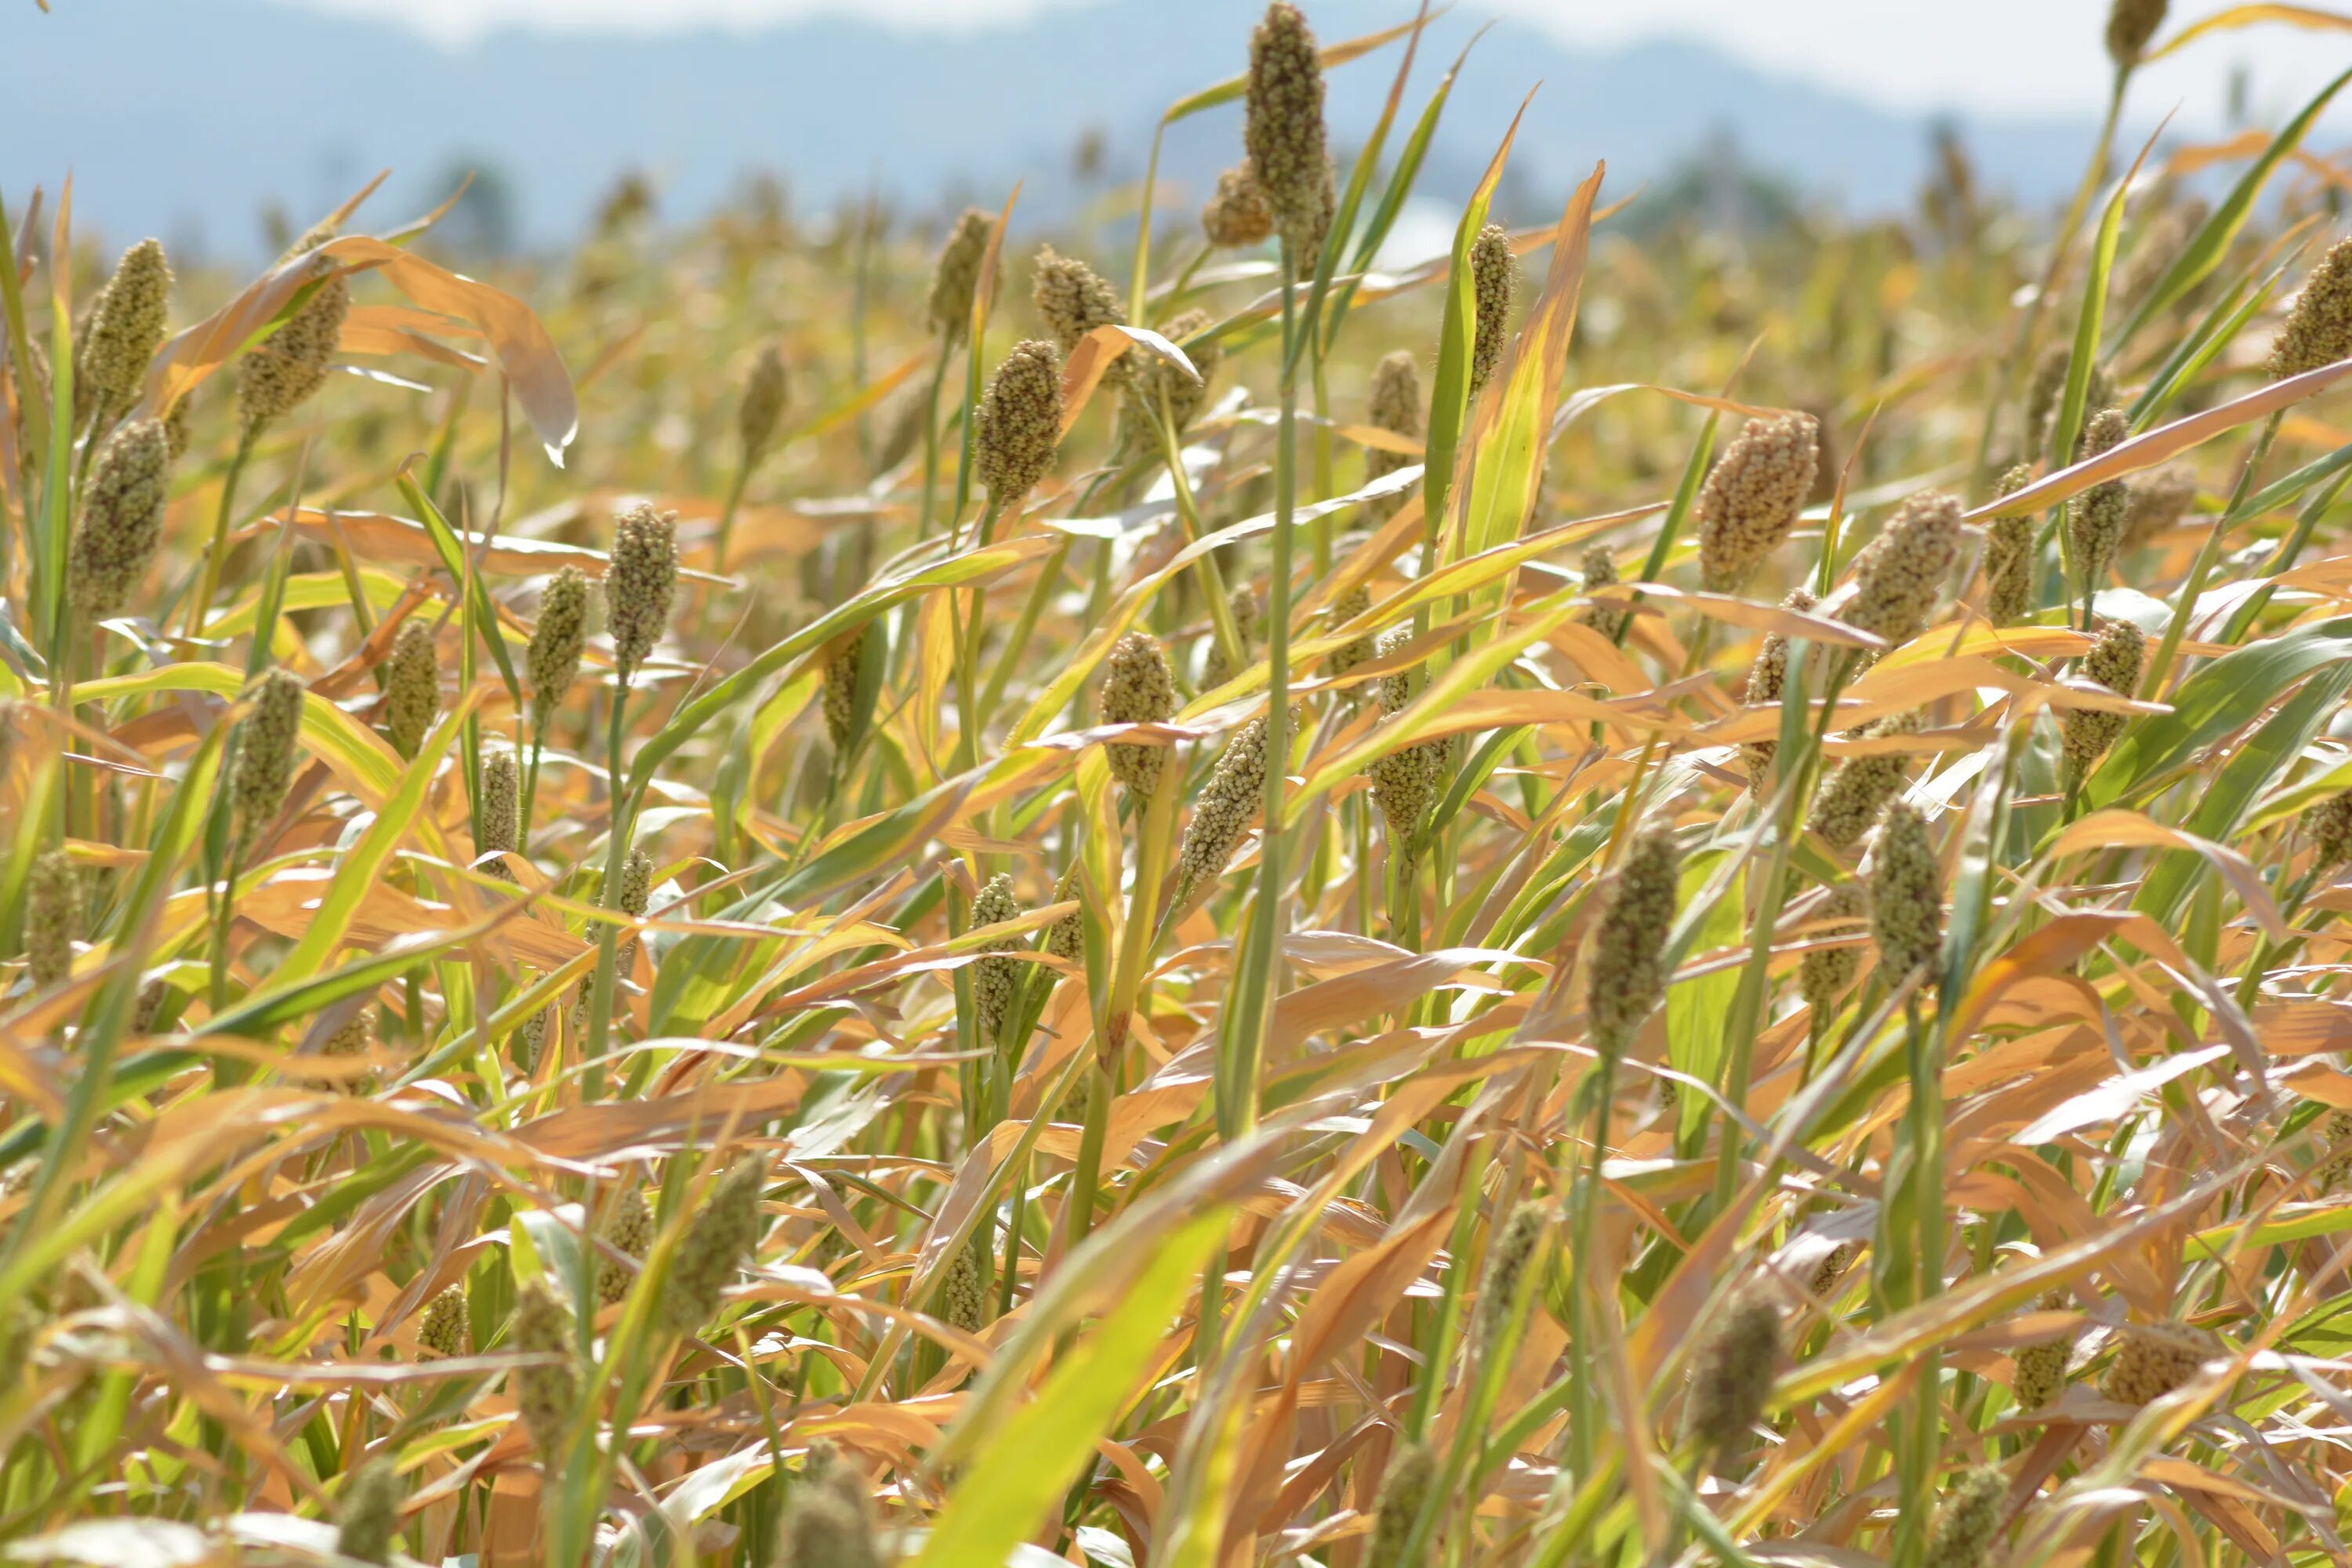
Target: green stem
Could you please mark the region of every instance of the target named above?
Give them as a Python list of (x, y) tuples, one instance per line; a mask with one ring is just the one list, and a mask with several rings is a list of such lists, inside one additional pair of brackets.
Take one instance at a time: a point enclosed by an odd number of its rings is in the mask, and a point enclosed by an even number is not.
[[(599, 902), (607, 909), (617, 908), (622, 870), (628, 849), (630, 809), (621, 765), (628, 686), (626, 671), (620, 672), (614, 687), (607, 738), (608, 788), (610, 798), (606, 865)], [(598, 955), (592, 992), (587, 1036), (583, 1047), (583, 1100), (601, 1099), (604, 1084), (603, 1060), (607, 1054), (616, 977), (618, 931), (610, 922), (599, 922), (597, 936)]]
[(753, 467), (753, 455), (746, 450), (734, 473), (718, 526), (714, 545), (713, 569), (716, 574), (725, 574), (732, 528)]
[(254, 432), (242, 434), (226, 471), (211, 538), (205, 554), (197, 590), (188, 607), (184, 631), (192, 637), (200, 635), (217, 587), (222, 559), (225, 554), (238, 480), (254, 445)]

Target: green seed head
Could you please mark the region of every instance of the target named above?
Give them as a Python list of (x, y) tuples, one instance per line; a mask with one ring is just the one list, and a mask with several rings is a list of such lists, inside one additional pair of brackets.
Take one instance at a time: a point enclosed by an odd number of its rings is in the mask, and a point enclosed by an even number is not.
[[(1787, 638), (1778, 632), (1766, 633), (1749, 672), (1744, 700), (1747, 707), (1777, 706), (1782, 701), (1790, 648)], [(1743, 742), (1741, 751), (1752, 791), (1760, 796), (1777, 752), (1777, 742), (1769, 740)], [(1801, 613), (1812, 611), (1816, 603), (1812, 593), (1801, 587), (1793, 590), (1781, 600), (1781, 607)]]
[(1372, 1526), (1363, 1560), (1364, 1568), (1403, 1568), (1404, 1553), (1415, 1523), (1437, 1477), (1437, 1464), (1432, 1450), (1423, 1444), (1408, 1442), (1399, 1446), (1391, 1455), (1376, 1496)]
[(992, 1225), (984, 1223), (976, 1227), (969, 1242), (952, 1257), (940, 1291), (940, 1315), (946, 1323), (966, 1333), (976, 1333), (989, 1323), (988, 1295), (992, 1275)]
[[(1234, 622), (1244, 658), (1253, 654), (1260, 631), (1261, 604), (1254, 591), (1246, 584), (1234, 588), (1228, 595), (1228, 611)], [(1207, 691), (1222, 686), (1240, 671), (1229, 663), (1223, 647), (1212, 633), (1208, 640), (1209, 646), (1202, 670), (1202, 689)]]
[(2337, 242), (2311, 273), (2273, 344), (2266, 368), (2273, 380), (2301, 374), (2352, 356), (2352, 237)]
[(2137, 478), (2129, 485), (2129, 498), (2125, 515), (2121, 548), (2127, 551), (2144, 546), (2179, 525), (2195, 501), (2198, 488), (2195, 475), (2185, 468), (2170, 468)]
[(82, 932), (84, 915), (79, 875), (64, 849), (52, 849), (36, 858), (28, 877), (25, 926), (28, 972), (35, 989), (44, 989), (62, 982), (69, 974), (75, 943)]
[[(1997, 627), (2015, 625), (2029, 618), (2034, 607), (2035, 526), (2030, 515), (1996, 518), (1989, 524), (1983, 559), (1988, 595), (1988, 616)], [(2021, 463), (2005, 471), (1996, 486), (1996, 497), (2006, 497), (2023, 488), (2034, 478), (2032, 464)]]
[(607, 604), (607, 625), (614, 642), (616, 668), (624, 687), (667, 628), (676, 589), (677, 561), (674, 514), (656, 511), (649, 503), (641, 503), (618, 519), (610, 563), (604, 581)]
[(244, 437), (248, 441), (312, 395), (326, 380), (351, 301), (346, 273), (323, 259), (316, 267), (324, 275), (306, 301), (269, 337), (246, 353), (238, 367), (237, 404)]
[(469, 1343), (469, 1315), (467, 1288), (462, 1280), (439, 1291), (427, 1304), (420, 1319), (417, 1333), (418, 1342), (430, 1358), (459, 1357), (467, 1353)]
[(861, 658), (867, 629), (863, 626), (835, 650), (824, 666), (822, 679), (822, 714), (828, 737), (837, 754), (846, 748), (854, 726)]
[[(2063, 1338), (2019, 1348), (2014, 1358), (2015, 1371), (2011, 1392), (2016, 1404), (2021, 1410), (2038, 1409), (2054, 1400), (2063, 1390), (2075, 1337), (2072, 1331)], [(2046, 1291), (2038, 1303), (2039, 1310), (2046, 1311), (2064, 1310), (2070, 1301), (2064, 1289)]]
[(2145, 1405), (2170, 1394), (2197, 1377), (2205, 1363), (2220, 1354), (2219, 1343), (2210, 1332), (2185, 1324), (2170, 1322), (2126, 1326), (2120, 1346), (2102, 1384), (2102, 1393), (2110, 1400), (2127, 1405)]
[(161, 243), (151, 237), (126, 250), (95, 303), (82, 339), (76, 372), (76, 395), (83, 413), (95, 411), (99, 425), (138, 402), (147, 370), (166, 334), (173, 275)]
[(169, 457), (174, 463), (187, 452), (191, 441), (190, 419), (193, 397), (184, 395), (173, 403), (163, 417)]
[(1171, 911), (1187, 912), (1210, 893), (1263, 811), (1266, 743), (1266, 719), (1260, 715), (1236, 729), (1195, 804), (1182, 837), (1177, 858), (1175, 889), (1171, 900)]
[(724, 1289), (753, 1260), (761, 1228), (760, 1199), (768, 1173), (765, 1161), (746, 1156), (714, 1181), (706, 1204), (677, 1248), (658, 1311), (663, 1327), (681, 1335), (698, 1333), (718, 1311)]
[[(1108, 657), (1099, 700), (1100, 714), (1106, 723), (1152, 723), (1167, 721), (1176, 711), (1176, 692), (1166, 653), (1160, 643), (1148, 633), (1129, 632), (1118, 637)], [(1106, 760), (1112, 773), (1139, 799), (1149, 799), (1160, 784), (1166, 759), (1165, 748), (1146, 743), (1113, 742), (1105, 746)]]
[(2315, 872), (2325, 871), (2352, 858), (2352, 789), (2324, 799), (2304, 810), (2300, 824), (2314, 846), (2313, 868)]
[[(1807, 826), (1834, 848), (1845, 849), (1859, 840), (1877, 818), (1882, 805), (1902, 787), (1907, 774), (1908, 758), (1898, 752), (1849, 756), (1839, 761), (1818, 794)], [(1923, 727), (1924, 715), (1916, 710), (1874, 722), (1863, 733), (1870, 738), (1916, 733)]]
[[(1422, 390), (1417, 363), (1412, 353), (1400, 349), (1383, 357), (1375, 367), (1370, 385), (1368, 416), (1371, 426), (1396, 435), (1418, 438), (1423, 434)], [(1365, 448), (1365, 479), (1369, 483), (1414, 461), (1410, 456), (1376, 447)], [(1403, 506), (1406, 491), (1374, 499), (1365, 504), (1366, 520), (1377, 527)]]
[(478, 849), (484, 854), (514, 852), (519, 848), (520, 790), (520, 771), (515, 752), (502, 746), (490, 752), (484, 763), (479, 802), (481, 833)]
[(354, 1010), (328, 1037), (320, 1047), (320, 1055), (338, 1058), (364, 1055), (374, 1044), (375, 1035), (373, 1013), (363, 1006)]
[(1241, 248), (1262, 244), (1273, 232), (1274, 216), (1266, 195), (1246, 163), (1226, 170), (1219, 176), (1214, 195), (1202, 208), (1201, 218), (1204, 237), (1213, 247)]
[[(992, 955), (1021, 951), (1024, 945), (1019, 938), (1005, 938), (990, 942), (982, 951), (988, 954), (972, 963), (971, 988), (982, 1040), (992, 1042), (1001, 1039), (1020, 984), (1022, 965), (1014, 960)], [(974, 900), (971, 918), (971, 927), (977, 928), (1019, 918), (1024, 911), (1009, 874), (1001, 873), (989, 879)]]
[(1061, 354), (1053, 342), (1033, 339), (1017, 343), (997, 367), (972, 426), (974, 471), (993, 501), (1009, 505), (1026, 494), (1052, 468), (1058, 450), (1063, 406), (1061, 389)]
[(1101, 326), (1124, 323), (1125, 314), (1115, 289), (1082, 261), (1061, 256), (1049, 246), (1041, 247), (1034, 263), (1032, 300), (1042, 320), (1051, 330), (1062, 355), (1067, 355), (1086, 334)]
[(932, 328), (950, 348), (968, 336), (972, 310), (993, 219), (979, 208), (968, 208), (954, 221), (937, 259), (928, 300), (928, 316)]
[[(2081, 673), (2088, 679), (2127, 697), (2135, 692), (2145, 660), (2146, 635), (2133, 623), (2116, 618), (2105, 621), (2096, 642), (2083, 662)], [(2130, 721), (2127, 714), (2070, 709), (2061, 716), (2062, 734), (2065, 763), (2077, 778), (2086, 775)]]
[(100, 447), (83, 491), (79, 521), (71, 542), (67, 584), (72, 605), (86, 618), (98, 621), (118, 614), (131, 600), (161, 542), (168, 491), (170, 454), (167, 432), (160, 421), (143, 418), (118, 426)]
[[(641, 847), (633, 847), (622, 866), (618, 880), (616, 900), (610, 906), (632, 917), (642, 918), (648, 910), (655, 868), (650, 855)], [(638, 943), (636, 936), (633, 933), (623, 938), (616, 949), (616, 970), (625, 972), (633, 966)]]
[(578, 1350), (572, 1315), (541, 1279), (525, 1281), (519, 1291), (512, 1327), (512, 1342), (518, 1352), (562, 1358), (552, 1363), (519, 1368), (515, 1373), (514, 1396), (523, 1425), (542, 1456), (560, 1451), (579, 1403)]
[(1906, 801), (1891, 801), (1882, 816), (1874, 850), (1870, 898), (1873, 934), (1885, 979), (1891, 986), (1923, 970), (1929, 984), (1933, 984), (1943, 939), (1942, 877), (1925, 817)]
[(1468, 393), (1475, 400), (1499, 364), (1508, 335), (1510, 312), (1517, 278), (1517, 264), (1510, 247), (1508, 232), (1496, 224), (1486, 225), (1473, 242), (1470, 258), (1475, 304), (1475, 324)]
[[(1055, 921), (1046, 931), (1044, 942), (1045, 951), (1052, 956), (1072, 963), (1083, 963), (1084, 927), (1080, 912), (1074, 910)], [(1056, 886), (1053, 900), (1057, 903), (1070, 900), (1076, 897), (1077, 877), (1074, 870), (1065, 874)]]
[[(602, 1239), (631, 1258), (643, 1259), (654, 1236), (654, 1212), (643, 1190), (632, 1187), (618, 1197), (604, 1227)], [(599, 1299), (607, 1305), (617, 1303), (626, 1295), (636, 1271), (608, 1257), (599, 1257), (597, 1286)]]
[(1664, 998), (1666, 978), (1664, 947), (1676, 908), (1680, 855), (1670, 829), (1657, 825), (1634, 837), (1610, 888), (1591, 937), (1591, 951), (1586, 973), (1586, 1000), (1590, 1034), (1604, 1058), (1621, 1058), (1643, 1023)]
[[(1333, 600), (1328, 615), (1329, 624), (1335, 629), (1361, 616), (1370, 609), (1372, 601), (1369, 584), (1359, 584)], [(1324, 668), (1327, 674), (1334, 678), (1342, 677), (1372, 656), (1373, 643), (1370, 637), (1358, 637), (1343, 645), (1326, 657)]]
[[(1604, 542), (1595, 542), (1586, 546), (1579, 561), (1586, 594), (1621, 582), (1612, 551)], [(1613, 641), (1631, 620), (1631, 610), (1620, 603), (1604, 602), (1586, 605), (1577, 612), (1576, 622)]]
[(1479, 1355), (1492, 1350), (1507, 1326), (1526, 1271), (1544, 1237), (1549, 1224), (1544, 1205), (1531, 1202), (1518, 1205), (1493, 1238), (1473, 1318), (1471, 1342)]
[(2167, 15), (2168, 0), (2113, 0), (2105, 37), (2108, 54), (2118, 68), (2127, 69), (2136, 65)]
[(1961, 550), (1962, 506), (1957, 498), (1943, 492), (1926, 492), (1910, 498), (1856, 558), (1854, 592), (1841, 614), (1846, 623), (1882, 637), (1891, 645), (1900, 646), (1923, 630)]
[[(2124, 536), (2129, 501), (2128, 486), (2120, 479), (2100, 482), (2068, 501), (2068, 519), (2077, 565), (2085, 582), (2095, 588), (2099, 584)], [(2121, 443), (2128, 435), (2128, 417), (2117, 407), (2101, 410), (2088, 420), (2078, 446), (2077, 462), (2104, 454)]]
[(1735, 1296), (1706, 1326), (1694, 1353), (1685, 1419), (1686, 1432), (1712, 1459), (1718, 1473), (1728, 1473), (1764, 1411), (1781, 1352), (1781, 1328), (1778, 1311), (1759, 1289), (1749, 1289)]
[(1949, 1484), (1937, 1510), (1922, 1563), (1924, 1568), (1985, 1568), (1996, 1548), (2009, 1487), (2005, 1475), (1998, 1467), (1985, 1466), (1965, 1470)]
[(584, 647), (589, 586), (585, 575), (575, 567), (564, 566), (552, 574), (541, 595), (538, 618), (527, 651), (527, 668), (531, 689), (533, 728), (543, 732), (554, 712), (562, 706), (577, 675)]
[[(1807, 952), (1800, 964), (1800, 991), (1814, 1018), (1825, 1019), (1859, 969), (1861, 953), (1859, 948), (1850, 946)], [(1834, 886), (1814, 913), (1817, 921), (1837, 922), (1832, 929), (1814, 933), (1821, 937), (1838, 937), (1859, 933), (1868, 915), (1868, 892), (1864, 884), (1853, 880)]]
[(1276, 226), (1287, 233), (1312, 226), (1320, 214), (1328, 156), (1324, 109), (1324, 85), (1316, 41), (1298, 8), (1286, 0), (1273, 0), (1252, 36), (1245, 89), (1244, 146)]
[[(534, 1071), (546, 1041), (551, 1017), (558, 1016), (551, 1005), (524, 1020), (516, 1032), (512, 1049), (517, 1065), (526, 1072)], [(584, 977), (593, 988), (593, 976)]]
[(236, 759), (234, 791), (236, 813), (248, 830), (257, 829), (282, 807), (295, 768), (306, 686), (299, 678), (281, 667), (272, 667), (259, 683), (244, 726)]
[(387, 727), (394, 748), (404, 756), (413, 756), (433, 723), (440, 704), (440, 676), (433, 628), (424, 619), (412, 617), (402, 624), (385, 665), (385, 680)]
[(389, 1564), (401, 1523), (402, 1488), (393, 1466), (382, 1458), (369, 1460), (346, 1481), (337, 1500), (338, 1528), (336, 1553), (362, 1563)]
[(762, 347), (748, 379), (739, 410), (739, 431), (746, 463), (756, 463), (766, 452), (790, 399), (787, 371), (780, 350), (772, 342)]
[(1797, 412), (1777, 419), (1752, 418), (1711, 468), (1697, 502), (1702, 576), (1706, 588), (1733, 594), (1745, 586), (1759, 567), (1787, 539), (1813, 487), (1819, 458), (1819, 426), (1812, 416)]

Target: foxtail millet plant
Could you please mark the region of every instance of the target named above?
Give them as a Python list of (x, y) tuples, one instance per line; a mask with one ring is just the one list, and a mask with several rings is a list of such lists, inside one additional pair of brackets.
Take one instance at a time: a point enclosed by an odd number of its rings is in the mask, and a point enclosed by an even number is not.
[(1737, 594), (1787, 539), (1812, 489), (1819, 456), (1819, 423), (1810, 415), (1796, 412), (1776, 419), (1752, 418), (1711, 468), (1697, 501), (1702, 582), (1709, 590)]
[(79, 521), (73, 536), (68, 571), (68, 594), (75, 611), (93, 622), (113, 616), (131, 605), (163, 538), (171, 461), (167, 434), (160, 421), (141, 418), (118, 426), (101, 446), (82, 491)]

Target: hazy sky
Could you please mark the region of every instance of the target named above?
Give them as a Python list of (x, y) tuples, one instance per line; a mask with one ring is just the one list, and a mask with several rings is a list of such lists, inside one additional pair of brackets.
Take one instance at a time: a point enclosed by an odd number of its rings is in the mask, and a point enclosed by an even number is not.
[[(1967, 107), (2000, 113), (2095, 113), (2103, 104), (2107, 76), (2099, 41), (2107, 0), (1468, 0), (1464, 8), (1503, 12), (1537, 24), (1568, 43), (1607, 44), (1667, 35), (1704, 38), (1762, 64), (1897, 107)], [(1055, 6), (1082, 7), (1088, 0), (283, 0), (289, 4), (398, 20), (453, 44), (502, 23), (577, 29), (647, 30), (692, 26), (742, 26), (818, 14), (853, 15), (925, 29), (981, 27)], [(2151, 68), (2135, 90), (2136, 108), (2157, 114), (2178, 106), (2187, 126), (2219, 123), (2229, 69), (2242, 60), (2250, 67), (2258, 117), (2273, 120), (2290, 97), (2299, 100), (2352, 62), (2352, 35), (2268, 24), (2210, 38)], [(2175, 0), (2173, 26), (2227, 8), (2230, 0)]]

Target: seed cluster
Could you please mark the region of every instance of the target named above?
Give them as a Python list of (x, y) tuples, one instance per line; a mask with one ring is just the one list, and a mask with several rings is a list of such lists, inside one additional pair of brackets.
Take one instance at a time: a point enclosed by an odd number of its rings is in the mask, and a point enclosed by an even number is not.
[(1060, 354), (1052, 342), (1034, 339), (1017, 343), (997, 367), (974, 420), (974, 473), (993, 500), (1009, 505), (1027, 494), (1053, 466), (1059, 447), (1062, 409)]
[(1715, 592), (1737, 593), (1766, 561), (1786, 541), (1812, 489), (1819, 458), (1819, 425), (1812, 416), (1797, 412), (1776, 419), (1752, 418), (1713, 466), (1698, 498), (1699, 547), (1703, 584)]
[(1765, 1409), (1782, 1349), (1780, 1313), (1760, 1289), (1750, 1286), (1737, 1293), (1705, 1327), (1693, 1356), (1684, 1428), (1721, 1475), (1730, 1473)]
[[(1099, 697), (1100, 714), (1107, 724), (1165, 723), (1177, 710), (1175, 684), (1164, 647), (1148, 633), (1129, 632), (1119, 637), (1108, 655)], [(1166, 762), (1166, 749), (1148, 742), (1114, 742), (1105, 746), (1105, 757), (1113, 776), (1140, 801), (1150, 797), (1158, 788)]]
[[(2080, 671), (2085, 679), (2120, 695), (2132, 696), (2136, 690), (2144, 665), (2146, 637), (2137, 625), (2120, 618), (2104, 622), (2097, 641), (2083, 661)], [(2064, 763), (2075, 777), (2084, 777), (2121, 734), (2130, 721), (2129, 714), (2089, 710), (2067, 710), (2061, 718)]]
[(1205, 898), (1230, 864), (1242, 841), (1262, 815), (1265, 784), (1266, 719), (1261, 715), (1242, 725), (1229, 741), (1195, 804), (1181, 841), (1170, 908), (1178, 912), (1187, 911)]
[(614, 642), (616, 670), (625, 687), (667, 628), (676, 590), (677, 568), (675, 514), (657, 511), (650, 503), (639, 503), (618, 519), (610, 564), (604, 581), (607, 608), (606, 624)]
[(1887, 805), (1875, 837), (1869, 897), (1873, 934), (1883, 973), (1892, 985), (1923, 970), (1932, 984), (1944, 935), (1942, 878), (1925, 817), (1907, 803), (1898, 800)]
[(1586, 973), (1586, 1003), (1589, 1029), (1595, 1046), (1605, 1056), (1622, 1056), (1643, 1022), (1664, 999), (1667, 974), (1664, 953), (1678, 900), (1679, 850), (1670, 829), (1655, 826), (1638, 834), (1628, 846), (1595, 927)]
[(143, 418), (120, 426), (102, 445), (84, 489), (79, 525), (73, 537), (68, 569), (68, 594), (76, 612), (95, 621), (115, 616), (131, 604), (163, 537), (171, 458), (167, 435), (161, 422)]
[[(1905, 784), (1909, 759), (1902, 752), (1873, 752), (1844, 757), (1832, 770), (1816, 796), (1807, 828), (1834, 848), (1850, 848), (1874, 824), (1885, 803)], [(1916, 733), (1924, 727), (1925, 712), (1916, 710), (1874, 721), (1862, 731), (1864, 739), (1879, 739)]]
[(1962, 551), (1962, 508), (1958, 499), (1946, 492), (1925, 492), (1905, 501), (1879, 534), (1856, 556), (1854, 590), (1840, 616), (1848, 624), (1883, 637), (1890, 646), (1900, 646), (1922, 631)]
[(147, 237), (126, 250), (93, 304), (75, 368), (76, 400), (101, 426), (138, 401), (148, 369), (167, 331), (173, 274), (161, 243)]
[(575, 680), (584, 650), (588, 607), (587, 577), (575, 566), (559, 568), (541, 592), (538, 617), (527, 649), (526, 667), (530, 686), (533, 727), (543, 733), (554, 713), (562, 707)]
[(2177, 1321), (2126, 1325), (2101, 1389), (2105, 1397), (2120, 1404), (2146, 1405), (2172, 1393), (2196, 1378), (2205, 1363), (2220, 1354), (2220, 1342), (2209, 1332)]
[(953, 223), (938, 256), (927, 300), (927, 312), (931, 327), (950, 348), (961, 343), (969, 334), (972, 310), (994, 219), (979, 208), (966, 208)]
[[(2030, 514), (1998, 517), (1988, 525), (1983, 563), (1987, 590), (1987, 615), (1996, 626), (2010, 626), (2029, 619), (2035, 606), (2036, 529)], [(2033, 480), (2032, 465), (2018, 463), (2002, 475), (1996, 487), (1996, 498), (2013, 494)]]
[(1274, 232), (1274, 214), (1267, 197), (1247, 163), (1224, 170), (1219, 176), (1214, 193), (1202, 209), (1201, 219), (1204, 237), (1212, 246), (1225, 248), (1244, 248), (1264, 243)]
[[(1838, 998), (1851, 984), (1859, 969), (1861, 951), (1853, 945), (1807, 952), (1800, 963), (1800, 992), (1816, 1021), (1825, 1021)], [(1823, 938), (1858, 934), (1868, 917), (1868, 885), (1855, 880), (1833, 885), (1814, 912), (1816, 921), (1838, 923), (1815, 934)]]
[(1517, 265), (1510, 247), (1508, 232), (1497, 225), (1487, 224), (1475, 238), (1469, 257), (1475, 304), (1474, 334), (1469, 370), (1469, 395), (1475, 400), (1499, 365), (1508, 336), (1509, 318), (1517, 279)]
[[(988, 943), (971, 967), (971, 989), (982, 1041), (992, 1043), (1002, 1039), (1018, 993), (1023, 965), (1013, 959), (993, 955), (1021, 951), (1024, 944), (1017, 938), (1003, 938)], [(1020, 918), (1024, 911), (1009, 874), (999, 873), (982, 888), (971, 907), (971, 924), (974, 929)]]
[[(2129, 501), (2128, 488), (2124, 480), (2111, 479), (2097, 483), (2068, 501), (2068, 521), (2078, 570), (2086, 593), (2097, 589), (2125, 535)], [(2077, 461), (2100, 456), (2120, 444), (2128, 435), (2128, 420), (2121, 409), (2105, 407), (2087, 422), (2077, 450)]]

